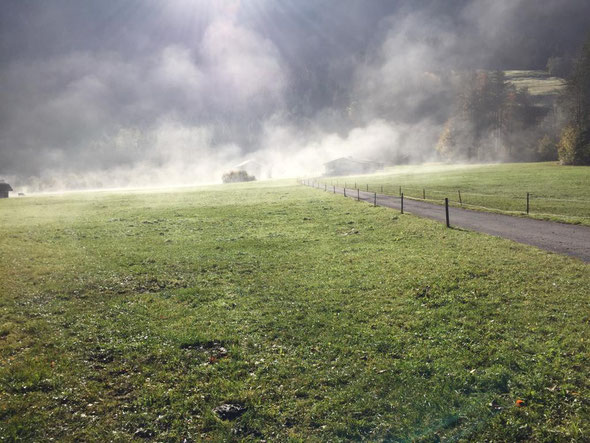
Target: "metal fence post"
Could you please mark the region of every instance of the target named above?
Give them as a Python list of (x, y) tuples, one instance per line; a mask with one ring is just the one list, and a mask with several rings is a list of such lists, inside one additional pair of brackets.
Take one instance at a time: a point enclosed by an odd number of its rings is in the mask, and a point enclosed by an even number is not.
[(445, 206), (446, 220), (446, 224), (447, 228), (450, 228), (449, 210), (449, 199), (447, 198), (445, 198)]

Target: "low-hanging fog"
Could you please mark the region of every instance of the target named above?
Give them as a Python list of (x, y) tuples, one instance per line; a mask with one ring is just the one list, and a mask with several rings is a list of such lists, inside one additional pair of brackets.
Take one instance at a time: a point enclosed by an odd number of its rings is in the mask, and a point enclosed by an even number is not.
[(380, 0), (136, 0), (107, 2), (58, 0), (37, 1), (5, 0), (0, 6), (0, 177), (27, 191), (136, 186), (184, 185), (219, 181), (223, 172), (246, 159), (256, 159), (272, 168), (272, 177), (303, 175), (320, 172), (323, 161), (349, 155), (388, 162), (429, 160), (451, 108), (451, 72), (480, 69), (544, 69), (549, 56), (574, 55), (587, 35), (590, 12), (589, 0), (458, 0), (454, 1)]

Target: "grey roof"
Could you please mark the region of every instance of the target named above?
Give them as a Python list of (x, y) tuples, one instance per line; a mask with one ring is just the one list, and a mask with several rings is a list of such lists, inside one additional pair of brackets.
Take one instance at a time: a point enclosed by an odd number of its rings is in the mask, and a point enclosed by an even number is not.
[(258, 167), (262, 167), (262, 165), (260, 163), (255, 160), (250, 159), (250, 160), (243, 161), (243, 162), (237, 165), (233, 166), (233, 168), (237, 169), (244, 168), (249, 166)]
[(0, 183), (0, 191), (13, 191), (12, 187), (7, 183)]
[(378, 162), (369, 160), (357, 159), (354, 158), (349, 156), (350, 157), (343, 157), (332, 160), (328, 162), (324, 163), (324, 165), (328, 165), (334, 163), (344, 161), (342, 160), (346, 161), (359, 164), (364, 164), (379, 165), (382, 163)]

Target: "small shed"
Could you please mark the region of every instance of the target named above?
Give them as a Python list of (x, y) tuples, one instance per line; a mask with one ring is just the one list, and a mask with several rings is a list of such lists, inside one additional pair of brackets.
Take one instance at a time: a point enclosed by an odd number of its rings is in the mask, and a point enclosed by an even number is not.
[(13, 191), (12, 187), (7, 183), (4, 182), (4, 180), (0, 180), (0, 198), (8, 198), (9, 196), (9, 192)]
[(324, 164), (325, 172), (326, 176), (350, 175), (359, 174), (368, 174), (373, 173), (384, 168), (384, 163), (374, 161), (357, 159), (349, 156), (336, 159), (328, 162)]

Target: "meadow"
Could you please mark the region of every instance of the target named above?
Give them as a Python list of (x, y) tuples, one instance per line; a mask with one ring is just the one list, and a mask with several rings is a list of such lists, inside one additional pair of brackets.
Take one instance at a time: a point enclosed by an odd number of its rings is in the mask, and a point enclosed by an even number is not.
[(399, 195), (401, 189), (405, 197), (422, 199), (441, 204), (446, 196), (452, 205), (470, 209), (504, 213), (519, 216), (526, 216), (527, 193), (529, 193), (529, 217), (590, 226), (590, 167), (582, 166), (562, 166), (555, 162), (545, 163), (521, 163), (452, 165), (436, 164), (422, 166), (406, 165), (388, 168), (377, 174), (359, 176), (316, 178), (318, 182), (350, 187), (356, 186), (371, 191), (393, 195)]
[(565, 88), (566, 83), (564, 79), (550, 76), (547, 72), (536, 70), (509, 70), (504, 72), (506, 76), (506, 80), (513, 84), (518, 88), (525, 88), (533, 96), (550, 96), (560, 94)]
[[(361, 439), (399, 441), (565, 441), (590, 439), (590, 356), (590, 266), (580, 261), (490, 236), (445, 227), (438, 223), (286, 182), (270, 182), (174, 191), (72, 194), (0, 200), (0, 436), (3, 441), (128, 441), (269, 440), (316, 441)], [(235, 416), (225, 419), (213, 410), (223, 404), (234, 404)]]

